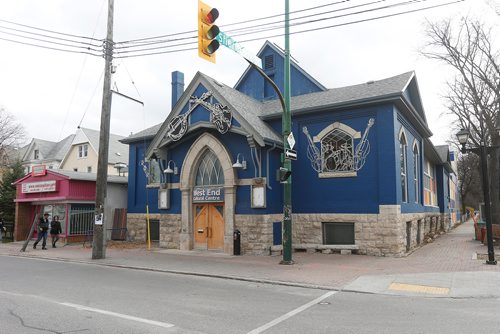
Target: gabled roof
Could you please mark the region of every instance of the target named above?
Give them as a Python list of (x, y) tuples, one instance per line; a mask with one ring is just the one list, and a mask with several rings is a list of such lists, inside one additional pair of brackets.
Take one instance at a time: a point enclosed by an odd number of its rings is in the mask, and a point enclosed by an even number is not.
[[(409, 98), (406, 89), (410, 86), (416, 89), (415, 73), (412, 71), (384, 79), (375, 81), (368, 81), (367, 83), (331, 89), (323, 92), (318, 92), (292, 97), (291, 102), (291, 110), (292, 114), (297, 114), (327, 110), (353, 107), (390, 101), (394, 102), (403, 112), (407, 111), (406, 116), (422, 131), (424, 135), (431, 136), (432, 134), (427, 125), (420, 102), (415, 106)], [(282, 109), (280, 102), (276, 100), (264, 102), (264, 119), (269, 118), (281, 117)], [(412, 101), (420, 101), (419, 96), (413, 95)]]
[[(172, 111), (160, 127), (147, 152), (147, 156), (151, 155), (154, 149), (165, 145), (173, 141), (167, 136), (168, 125), (172, 118), (180, 114), (192, 95), (199, 85), (203, 86), (208, 90), (213, 92), (213, 96), (222, 104), (228, 106), (232, 113), (234, 119), (241, 125), (241, 129), (235, 129), (233, 127), (228, 131), (244, 131), (250, 136), (254, 138), (259, 145), (264, 146), (264, 142), (270, 142), (281, 143), (282, 139), (274, 130), (259, 117), (262, 115), (262, 103), (226, 85), (221, 83), (210, 77), (198, 71), (182, 95)], [(187, 132), (194, 131), (191, 127)]]
[(424, 141), (424, 146), (425, 156), (432, 162), (437, 165), (442, 165), (450, 173), (454, 173), (449, 156), (449, 146), (447, 145), (434, 146), (430, 140), (427, 137)]
[(435, 146), (435, 148), (441, 161), (444, 162), (450, 161), (449, 156), (449, 146), (447, 145), (438, 145), (440, 146)]
[[(322, 90), (328, 90), (320, 83), (313, 77), (299, 66), (293, 59), (290, 59), (290, 66), (298, 70), (301, 74), (307, 78)], [(284, 50), (278, 47), (273, 43), (267, 40), (256, 55), (260, 58), (262, 54), (266, 48), (270, 48), (277, 54), (284, 58)], [(248, 72), (253, 68), (249, 65), (240, 77), (237, 82), (234, 86), (235, 90), (241, 84), (242, 80), (246, 77)], [(255, 64), (260, 67), (261, 67), (261, 64)]]
[(45, 159), (49, 159), (49, 152), (55, 147), (57, 143), (55, 142), (40, 139), (36, 138), (33, 138), (32, 140), (25, 151), (23, 156), (22, 157), (22, 161), (26, 161), (35, 160), (30, 157), (31, 153), (35, 150), (39, 150), (39, 152), (41, 156), (45, 161)]
[[(127, 145), (126, 145), (119, 141), (126, 137), (114, 134), (110, 134), (109, 138), (109, 142), (108, 163), (113, 164), (119, 162), (123, 162), (128, 163), (129, 150)], [(99, 143), (100, 131), (90, 129), (86, 128), (79, 128), (85, 135), (87, 137), (90, 144), (94, 149), (97, 154), (99, 151)]]
[(73, 134), (68, 136), (59, 142), (54, 145), (52, 149), (49, 153), (49, 156), (54, 159), (57, 160), (61, 161), (64, 157), (71, 146), (71, 144), (75, 135)]

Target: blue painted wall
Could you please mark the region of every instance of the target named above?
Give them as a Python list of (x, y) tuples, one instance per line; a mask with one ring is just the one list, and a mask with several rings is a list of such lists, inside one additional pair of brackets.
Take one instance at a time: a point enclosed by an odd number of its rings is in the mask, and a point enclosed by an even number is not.
[[(275, 91), (270, 87), (268, 85), (259, 73), (254, 70), (250, 70), (246, 75), (240, 79), (239, 84), (234, 88), (239, 91), (260, 101), (277, 98)], [(322, 91), (322, 88), (291, 64), (290, 78), (292, 83), (291, 86), (291, 96), (295, 96), (315, 92)], [(279, 88), (281, 92), (284, 92), (284, 60), (283, 56), (277, 53), (271, 47), (266, 47), (262, 52), (260, 57), (264, 60), (266, 56), (274, 56), (274, 67), (269, 69), (265, 69), (263, 64), (264, 71), (276, 84)]]
[[(339, 110), (322, 111), (305, 115), (292, 115), (292, 130), (296, 139), (297, 161), (292, 162), (293, 213), (379, 213), (379, 205), (401, 205), (401, 213), (445, 211), (447, 207), (448, 175), (442, 166), (436, 169), (439, 208), (423, 206), (423, 167), (425, 151), (422, 137), (393, 103), (380, 104), (380, 105)], [(269, 187), (266, 191), (267, 207), (262, 209), (251, 209), (251, 186), (237, 186), (235, 209), (235, 214), (270, 214), (283, 212), (283, 187), (276, 179), (276, 171), (281, 164), (281, 150), (266, 146), (260, 150), (261, 164), (260, 174), (252, 162), (251, 153), (246, 136), (229, 132), (223, 135), (212, 129), (205, 128), (186, 134), (184, 138), (170, 146), (167, 161), (172, 159), (179, 168), (179, 175), (168, 175), (168, 182), (179, 183), (185, 156), (194, 142), (204, 131), (208, 131), (220, 140), (227, 148), (234, 163), (238, 152), (242, 154), (247, 162), (247, 170), (237, 170), (238, 179), (249, 179), (261, 176), (267, 178)], [(358, 171), (356, 176), (339, 178), (320, 178), (307, 157), (308, 140), (301, 129), (306, 125), (312, 137), (334, 122), (341, 122), (363, 134), (370, 118), (375, 118), (375, 123), (369, 133), (370, 152), (362, 169)], [(170, 189), (170, 210), (158, 210), (157, 197), (158, 188), (146, 188), (146, 178), (139, 163), (143, 158), (144, 152), (149, 143), (141, 142), (130, 144), (130, 157), (128, 209), (130, 213), (144, 213), (148, 203), (150, 213), (181, 213), (181, 193), (179, 189)], [(261, 76), (255, 70), (249, 70), (236, 89), (259, 100), (275, 98), (274, 92), (266, 86)], [(399, 132), (404, 129), (407, 141), (407, 166), (408, 202), (402, 203), (400, 171)], [(292, 95), (305, 94), (322, 90), (319, 86), (298, 70), (292, 67)], [(283, 58), (268, 47), (262, 53), (262, 58), (268, 55), (274, 55), (274, 67), (266, 70), (269, 76), (274, 76), (279, 87), (283, 90)], [(210, 114), (203, 106), (198, 106), (191, 112), (190, 125), (203, 124), (210, 121)], [(419, 162), (419, 197), (415, 199), (413, 147), (414, 142), (418, 146), (420, 154)], [(281, 118), (266, 121), (277, 133), (281, 133)], [(199, 97), (207, 90), (200, 84), (193, 94)], [(232, 127), (240, 127), (239, 123), (233, 118)], [(187, 104), (181, 112), (189, 110)], [(359, 139), (355, 139), (354, 145), (359, 144)], [(416, 99), (411, 93), (406, 95)], [(218, 102), (214, 97), (212, 103)]]

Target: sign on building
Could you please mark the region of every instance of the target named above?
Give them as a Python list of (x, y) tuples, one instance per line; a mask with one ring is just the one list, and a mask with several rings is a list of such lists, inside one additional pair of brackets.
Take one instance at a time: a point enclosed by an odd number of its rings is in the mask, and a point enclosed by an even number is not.
[(22, 184), (22, 193), (32, 193), (51, 192), (56, 191), (56, 180), (49, 180), (51, 181), (46, 181), (27, 183)]
[(221, 187), (195, 187), (193, 190), (193, 203), (199, 203), (220, 202), (224, 202), (224, 189), (221, 185)]
[(42, 176), (46, 175), (46, 166), (44, 165), (35, 165), (33, 166), (32, 167), (32, 176)]

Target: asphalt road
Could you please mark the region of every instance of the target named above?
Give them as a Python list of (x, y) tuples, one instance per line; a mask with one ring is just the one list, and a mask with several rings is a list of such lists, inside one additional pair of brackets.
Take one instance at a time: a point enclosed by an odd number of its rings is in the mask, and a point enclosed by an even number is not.
[(433, 333), (489, 333), (500, 332), (499, 299), (464, 299), (409, 297), (351, 293), (253, 283), (231, 280), (170, 274), (28, 258), (0, 256), (0, 333), (221, 333)]

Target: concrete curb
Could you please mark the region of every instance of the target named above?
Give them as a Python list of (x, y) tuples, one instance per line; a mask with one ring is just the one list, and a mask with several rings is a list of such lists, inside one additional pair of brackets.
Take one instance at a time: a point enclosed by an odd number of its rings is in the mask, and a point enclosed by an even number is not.
[(223, 279), (228, 280), (233, 280), (264, 284), (297, 287), (303, 288), (324, 290), (333, 291), (341, 291), (340, 288), (312, 284), (293, 282), (263, 279), (230, 275), (210, 274), (210, 273), (182, 271), (167, 269), (126, 265), (111, 263), (101, 263), (88, 261), (54, 257), (35, 256), (10, 254), (0, 254), (4, 256), (17, 257), (63, 262), (83, 264), (125, 269), (129, 269), (141, 271), (147, 271), (171, 274)]

